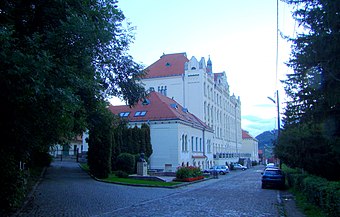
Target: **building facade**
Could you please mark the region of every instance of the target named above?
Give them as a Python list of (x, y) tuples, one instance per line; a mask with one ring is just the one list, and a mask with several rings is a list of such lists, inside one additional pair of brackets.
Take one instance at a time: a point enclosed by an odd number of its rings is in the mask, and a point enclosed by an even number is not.
[(241, 151), (242, 142), (241, 119), (241, 103), (240, 98), (234, 95), (230, 95), (226, 72), (214, 73), (210, 57), (207, 62), (203, 57), (198, 61), (194, 56), (189, 60), (185, 53), (172, 54), (162, 55), (159, 60), (149, 66), (146, 70), (147, 75), (142, 79), (142, 83), (147, 90), (159, 92), (163, 95), (175, 100), (191, 113), (195, 115), (214, 131), (212, 141), (212, 152), (214, 156), (215, 164), (223, 164), (238, 161)]
[(259, 159), (258, 140), (250, 135), (248, 131), (242, 130), (242, 146), (241, 153), (245, 154), (243, 155), (245, 156), (239, 156), (242, 158), (248, 159), (251, 161), (255, 161), (258, 163), (260, 159)]
[(112, 113), (127, 119), (129, 127), (141, 126), (144, 122), (150, 126), (150, 135), (153, 152), (149, 159), (149, 169), (154, 170), (159, 170), (169, 172), (175, 172), (179, 166), (195, 166), (204, 169), (208, 168), (214, 165), (213, 151), (212, 147), (213, 135), (213, 130), (202, 121), (183, 107), (176, 101), (157, 92), (151, 91), (148, 97), (145, 101), (141, 101), (133, 107), (125, 106), (110, 106), (109, 108)]

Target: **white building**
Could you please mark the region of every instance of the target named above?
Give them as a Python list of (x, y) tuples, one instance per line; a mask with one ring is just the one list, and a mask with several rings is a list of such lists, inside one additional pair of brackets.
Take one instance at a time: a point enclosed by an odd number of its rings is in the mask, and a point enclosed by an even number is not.
[(147, 75), (142, 79), (142, 83), (147, 89), (156, 91), (175, 100), (184, 107), (214, 130), (212, 141), (212, 151), (214, 155), (215, 164), (223, 164), (238, 161), (242, 144), (241, 119), (241, 103), (240, 98), (230, 94), (229, 90), (229, 86), (225, 72), (213, 73), (212, 64), (210, 57), (206, 64), (204, 57), (202, 57), (199, 62), (194, 56), (189, 60), (185, 53), (172, 54), (162, 55), (159, 60), (149, 66), (146, 70)]
[(123, 106), (109, 106), (110, 111), (119, 116), (128, 120), (128, 125), (132, 127), (136, 126), (140, 127), (143, 123), (147, 123), (150, 128), (150, 135), (153, 152), (150, 157), (149, 168), (155, 170), (176, 171), (179, 166), (196, 166), (204, 169), (210, 167), (214, 164), (212, 143), (213, 139), (213, 130), (194, 115), (189, 112), (176, 101), (156, 92), (150, 92), (148, 98), (144, 103), (140, 101), (135, 107)]
[(258, 140), (251, 136), (248, 131), (242, 130), (242, 145), (241, 152), (244, 153), (244, 156), (239, 156), (252, 161), (260, 162), (259, 161), (258, 142)]
[(88, 138), (88, 132), (84, 132), (83, 134), (75, 137), (74, 139), (70, 140), (68, 145), (63, 145), (57, 144), (51, 147), (50, 150), (50, 154), (54, 157), (58, 157), (65, 156), (63, 157), (71, 156), (75, 158), (78, 156), (81, 156), (81, 154), (86, 153), (88, 150), (88, 143), (86, 142), (86, 138)]

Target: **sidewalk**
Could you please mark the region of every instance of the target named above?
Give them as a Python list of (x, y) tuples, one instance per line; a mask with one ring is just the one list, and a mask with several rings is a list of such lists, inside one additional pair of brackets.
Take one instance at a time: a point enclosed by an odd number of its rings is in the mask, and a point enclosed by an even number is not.
[(284, 209), (283, 211), (285, 215), (280, 215), (283, 217), (283, 216), (288, 217), (306, 217), (298, 208), (296, 205), (295, 201), (295, 197), (290, 192), (286, 191), (287, 192), (281, 192), (279, 193), (280, 201), (281, 204), (283, 209)]

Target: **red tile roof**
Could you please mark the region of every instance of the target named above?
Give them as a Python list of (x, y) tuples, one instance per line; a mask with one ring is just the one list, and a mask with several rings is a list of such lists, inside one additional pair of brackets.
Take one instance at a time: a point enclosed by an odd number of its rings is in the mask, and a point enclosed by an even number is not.
[(247, 131), (243, 130), (242, 131), (242, 139), (254, 139)]
[[(198, 118), (194, 115), (190, 113), (186, 110), (174, 100), (167, 97), (157, 92), (151, 92), (148, 96), (149, 104), (145, 105), (140, 101), (133, 107), (125, 106), (116, 106), (110, 105), (109, 108), (111, 112), (117, 115), (124, 112), (130, 112), (127, 118), (130, 122), (138, 122), (157, 121), (176, 120), (180, 120), (196, 126), (200, 128), (204, 128), (208, 130), (212, 131), (212, 129)], [(146, 112), (145, 116), (134, 116), (139, 111), (144, 111)]]
[(187, 57), (186, 58), (186, 53), (176, 53), (174, 54), (165, 54), (157, 61), (146, 68), (146, 75), (144, 78), (166, 77), (171, 76), (175, 76), (184, 74), (185, 69), (184, 68), (185, 63), (189, 61)]

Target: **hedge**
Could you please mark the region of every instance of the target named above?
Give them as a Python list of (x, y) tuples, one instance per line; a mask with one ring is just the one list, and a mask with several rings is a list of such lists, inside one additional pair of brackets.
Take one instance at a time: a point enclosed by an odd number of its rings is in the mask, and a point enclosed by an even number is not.
[(289, 174), (288, 172), (287, 177), (288, 185), (301, 192), (304, 194), (310, 203), (321, 208), (328, 216), (332, 217), (336, 216), (340, 216), (340, 182), (333, 181), (329, 181), (326, 179), (319, 177), (306, 174)]

